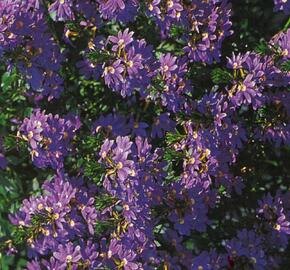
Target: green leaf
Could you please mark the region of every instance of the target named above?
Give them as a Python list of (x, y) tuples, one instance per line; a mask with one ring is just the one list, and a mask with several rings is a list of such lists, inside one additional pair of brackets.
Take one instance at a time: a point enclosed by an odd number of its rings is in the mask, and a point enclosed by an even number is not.
[(105, 194), (101, 194), (101, 195), (96, 197), (95, 202), (95, 206), (97, 210), (103, 210), (105, 208), (110, 206), (116, 202), (117, 200), (116, 198), (111, 196), (112, 195)]
[(288, 60), (284, 62), (281, 64), (281, 67), (282, 71), (287, 72), (289, 72), (290, 70), (290, 60)]
[(219, 68), (215, 68), (211, 73), (211, 77), (214, 84), (226, 84), (233, 79), (233, 77), (231, 73), (225, 69)]
[(256, 47), (254, 49), (255, 52), (262, 55), (268, 55), (272, 53), (272, 52), (267, 42), (263, 39), (256, 45)]

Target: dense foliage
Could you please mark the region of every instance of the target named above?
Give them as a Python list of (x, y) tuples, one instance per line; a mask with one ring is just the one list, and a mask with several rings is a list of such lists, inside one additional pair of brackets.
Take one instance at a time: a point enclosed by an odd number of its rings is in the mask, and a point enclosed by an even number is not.
[(1, 0), (0, 5), (0, 52), (1, 56), (0, 121), (0, 269), (56, 270), (115, 269), (122, 270), (148, 269), (237, 270), (290, 269), (290, 187), (289, 183), (290, 133), (290, 18), (290, 2), (286, 0), (143, 0)]

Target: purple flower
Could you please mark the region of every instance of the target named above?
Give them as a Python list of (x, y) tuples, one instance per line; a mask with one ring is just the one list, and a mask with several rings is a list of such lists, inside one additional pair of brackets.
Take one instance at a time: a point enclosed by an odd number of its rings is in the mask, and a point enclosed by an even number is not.
[(146, 11), (148, 15), (148, 16), (152, 17), (160, 28), (162, 37), (165, 37), (169, 35), (169, 31), (171, 26), (175, 23), (179, 22), (181, 18), (181, 13), (183, 10), (183, 6), (180, 0), (176, 0), (168, 1), (165, 3), (159, 0), (155, 0), (151, 1), (148, 1), (148, 3), (146, 3), (147, 10)]
[(229, 96), (231, 100), (236, 106), (240, 106), (243, 104), (249, 104), (253, 103), (255, 104), (253, 100), (254, 99), (261, 96), (261, 94), (254, 81), (253, 80), (253, 75), (250, 74), (246, 76), (246, 78), (240, 83), (235, 85), (230, 89), (229, 90)]
[(108, 41), (109, 41), (114, 44), (112, 48), (112, 51), (117, 52), (120, 50), (125, 49), (126, 46), (130, 44), (133, 40), (132, 35), (133, 37), (134, 32), (129, 32), (129, 30), (127, 27), (123, 32), (119, 31), (117, 36), (109, 36)]
[(97, 244), (93, 243), (94, 242), (90, 240), (86, 241), (88, 242), (82, 241), (80, 245), (81, 249), (80, 250), (82, 257), (82, 259), (85, 263), (87, 267), (94, 268), (99, 266), (100, 262), (98, 261), (98, 257), (99, 255), (97, 249), (98, 251), (98, 247)]
[(36, 149), (37, 148), (37, 144), (42, 141), (43, 138), (42, 138), (41, 134), (44, 128), (47, 128), (47, 115), (45, 115), (45, 112), (41, 112), (40, 110), (35, 110), (35, 113), (31, 115), (30, 119), (26, 118), (25, 118), (21, 127), (20, 130), (22, 133), (22, 137), (29, 142), (32, 149)]
[(245, 97), (248, 102), (249, 104), (250, 102), (250, 96), (247, 92), (250, 94), (254, 95), (254, 92), (253, 92), (255, 84), (251, 79), (252, 79), (252, 76), (250, 75), (246, 77), (242, 84), (239, 84), (237, 87), (237, 91), (240, 92), (244, 92)]
[(98, 0), (99, 6), (99, 10), (103, 18), (108, 20), (117, 19), (118, 21), (125, 22), (131, 21), (134, 17), (136, 15), (138, 6), (139, 6), (139, 2), (135, 0), (125, 0), (127, 1), (121, 0), (108, 0), (106, 1), (102, 0)]
[[(289, 29), (284, 33), (285, 32), (281, 32), (277, 35), (270, 41), (270, 45), (275, 47), (277, 46), (279, 56), (283, 59), (281, 60), (289, 60), (290, 58), (290, 31)], [(288, 12), (290, 12), (290, 2), (288, 2), (289, 9)]]
[(27, 270), (41, 270), (41, 266), (38, 261), (33, 260), (33, 261), (27, 263)]
[(73, 243), (70, 242), (64, 245), (59, 245), (57, 249), (57, 251), (53, 252), (53, 256), (60, 262), (62, 263), (61, 267), (74, 264), (78, 262), (81, 259), (80, 246), (74, 246)]
[(265, 219), (267, 227), (271, 229), (269, 230), (274, 230), (279, 233), (290, 234), (290, 218), (285, 216), (285, 211), (283, 207), (283, 202), (281, 197), (282, 197), (280, 193), (277, 193), (275, 197), (274, 198), (268, 193), (262, 200), (258, 202), (259, 204), (259, 208), (257, 211), (259, 217), (263, 217)]
[(176, 60), (178, 59), (175, 57), (170, 55), (172, 54), (168, 53), (165, 55), (161, 55), (160, 60), (160, 71), (163, 77), (164, 76), (166, 78), (170, 78), (171, 76), (171, 72), (172, 72), (177, 69)]
[(114, 142), (115, 141), (111, 140), (106, 139), (101, 147), (100, 153), (99, 154), (101, 158), (101, 159), (105, 159), (110, 155), (108, 154), (112, 151), (112, 147), (114, 143)]
[(143, 62), (142, 56), (141, 54), (137, 54), (135, 53), (135, 49), (136, 48), (132, 47), (128, 50), (127, 56), (127, 60), (125, 61), (126, 65), (126, 70), (128, 71), (128, 75), (132, 77), (133, 76), (138, 76), (139, 70), (143, 69), (144, 67), (142, 62)]
[(214, 250), (212, 250), (209, 252), (205, 251), (201, 252), (198, 256), (193, 259), (193, 264), (191, 268), (193, 270), (201, 270), (199, 269), (208, 270), (215, 270), (224, 269), (222, 268), (226, 267), (226, 263), (225, 259), (222, 255), (216, 254), (218, 253)]
[(285, 14), (289, 14), (290, 10), (290, 2), (287, 0), (274, 0), (275, 8), (274, 6), (274, 11), (284, 11)]
[(169, 213), (168, 218), (174, 224), (174, 228), (182, 235), (189, 235), (192, 230), (194, 229), (200, 232), (206, 231), (206, 226), (208, 222), (207, 216), (208, 206), (204, 204), (203, 198), (205, 192), (200, 184), (196, 184), (193, 188), (183, 188), (184, 184), (180, 181), (172, 184), (170, 189), (168, 192), (166, 200), (166, 204), (172, 209)]
[(243, 67), (243, 65), (246, 61), (249, 55), (249, 52), (243, 55), (240, 53), (237, 55), (236, 56), (234, 52), (232, 52), (232, 56), (231, 58), (227, 57), (228, 60), (227, 67), (230, 68), (234, 70), (242, 69)]
[(136, 255), (132, 250), (128, 250), (124, 249), (127, 247), (123, 247), (122, 249), (121, 247), (118, 253), (119, 257), (121, 261), (120, 265), (122, 265), (124, 269), (125, 270), (134, 270), (139, 269), (139, 268), (138, 264), (134, 262)]
[(42, 265), (48, 270), (56, 270), (54, 269), (64, 270), (66, 269), (66, 265), (62, 264), (61, 262), (57, 260), (53, 257), (51, 257), (49, 261), (43, 260), (42, 261)]
[(125, 8), (125, 4), (123, 0), (109, 0), (107, 1), (99, 1), (100, 3), (100, 8), (106, 10), (110, 8), (111, 9), (113, 9), (109, 12), (113, 12), (117, 9), (123, 9)]
[(105, 80), (105, 83), (109, 86), (113, 85), (117, 85), (123, 82), (123, 76), (122, 74), (124, 70), (124, 66), (121, 64), (121, 60), (116, 60), (112, 65), (104, 67), (103, 76)]
[(144, 122), (139, 122), (135, 121), (133, 117), (131, 117), (129, 123), (129, 127), (130, 125), (131, 131), (133, 136), (137, 136), (146, 137), (147, 134), (146, 129), (148, 128), (148, 124)]
[(112, 159), (115, 163), (118, 177), (121, 181), (125, 181), (126, 179), (130, 174), (132, 170), (133, 166), (133, 161), (127, 160), (128, 156), (131, 152), (131, 147), (132, 143), (129, 141), (129, 137), (117, 137), (116, 142), (117, 143), (116, 147), (113, 151), (114, 155)]
[(267, 264), (267, 259), (266, 261), (265, 253), (263, 249), (262, 240), (254, 231), (248, 231), (244, 229), (244, 230), (238, 232), (237, 238), (227, 241), (226, 246), (230, 259), (233, 261), (234, 265), (239, 265), (241, 262), (243, 265), (244, 258), (246, 258), (246, 264), (250, 267), (254, 267), (254, 269), (260, 270), (264, 269)]
[(106, 139), (104, 143), (101, 148), (100, 154), (101, 158), (98, 162), (104, 162), (107, 167), (107, 173), (106, 175), (113, 179), (117, 178), (117, 181), (121, 188), (124, 189), (126, 188), (124, 184), (127, 179), (134, 171), (134, 161), (127, 159), (131, 151), (132, 142), (130, 142), (129, 137), (122, 137), (118, 136), (116, 139), (116, 143), (112, 140)]
[(130, 128), (127, 123), (127, 119), (125, 116), (117, 114), (109, 114), (105, 116), (101, 115), (98, 120), (93, 123), (93, 135), (102, 131), (108, 134), (111, 134), (115, 136), (125, 136), (129, 134)]
[(116, 165), (117, 173), (118, 178), (122, 181), (125, 181), (130, 174), (132, 170), (132, 168), (133, 162), (131, 161), (126, 160), (126, 153), (124, 154), (120, 152), (117, 152), (113, 159)]
[(56, 12), (56, 19), (60, 21), (73, 20), (75, 19), (74, 14), (71, 8), (73, 4), (71, 0), (56, 0), (50, 5), (49, 10), (49, 12), (52, 13)]
[(152, 131), (151, 134), (152, 138), (159, 137), (157, 138), (162, 138), (167, 131), (171, 131), (173, 130), (175, 126), (175, 122), (170, 119), (169, 117), (169, 113), (163, 113), (156, 117), (156, 118), (152, 127)]

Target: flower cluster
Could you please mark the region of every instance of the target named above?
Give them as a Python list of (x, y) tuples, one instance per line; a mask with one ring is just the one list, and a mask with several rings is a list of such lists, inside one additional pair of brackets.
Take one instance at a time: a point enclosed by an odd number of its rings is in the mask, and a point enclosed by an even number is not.
[[(28, 256), (35, 259), (27, 265), (27, 269), (40, 269), (45, 266), (48, 269), (67, 269), (67, 267), (91, 267), (88, 269), (94, 269), (99, 263), (98, 250), (98, 246), (92, 241), (94, 233), (94, 226), (97, 221), (98, 214), (94, 206), (94, 196), (96, 187), (86, 187), (81, 179), (68, 179), (66, 175), (56, 175), (51, 181), (46, 181), (43, 185), (44, 194), (38, 197), (34, 197), (24, 200), (23, 204), (18, 213), (14, 216), (9, 217), (11, 221), (20, 228), (20, 231), (28, 231), (26, 242), (29, 248)], [(41, 256), (46, 256), (50, 255), (49, 259), (41, 259)]]
[(188, 54), (190, 61), (204, 62), (210, 64), (214, 61), (219, 61), (221, 53), (221, 46), (224, 39), (232, 34), (231, 27), (232, 24), (230, 20), (231, 8), (227, 0), (222, 0), (218, 1), (214, 0), (208, 1), (193, 1), (193, 3), (189, 4), (186, 10), (184, 18), (186, 29), (184, 38), (188, 44), (184, 47), (184, 51)]
[(124, 269), (139, 269), (139, 265), (138, 261), (146, 256), (148, 251), (153, 252), (157, 251), (155, 246), (153, 233), (154, 223), (152, 223), (153, 214), (151, 208), (161, 202), (162, 194), (162, 190), (161, 183), (165, 173), (163, 170), (166, 164), (161, 160), (161, 151), (157, 149), (151, 154), (152, 147), (147, 140), (140, 137), (136, 137), (135, 142), (130, 141), (129, 137), (123, 137), (119, 136), (114, 140), (106, 140), (102, 146), (99, 154), (100, 158), (99, 160), (105, 167), (106, 172), (104, 182), (105, 191), (114, 198), (115, 203), (107, 209), (104, 209), (101, 216), (103, 222), (109, 221), (114, 222), (116, 228), (112, 228), (108, 253), (108, 265), (116, 267), (124, 267)]
[(70, 152), (70, 142), (73, 138), (80, 127), (80, 122), (77, 116), (68, 115), (66, 118), (60, 118), (59, 115), (45, 114), (45, 111), (41, 111), (37, 109), (31, 114), (30, 118), (25, 118), (20, 128), (20, 132), (19, 136), (23, 139), (28, 142), (28, 146), (33, 163), (40, 168), (44, 168), (49, 166), (57, 170), (62, 169), (65, 156)]
[(102, 131), (106, 136), (115, 138), (118, 136), (125, 136), (131, 134), (135, 136), (145, 137), (149, 136), (153, 138), (160, 138), (164, 137), (166, 132), (173, 131), (175, 126), (174, 121), (170, 119), (170, 113), (162, 113), (162, 114), (155, 116), (153, 122), (154, 123), (151, 128), (146, 122), (142, 122), (138, 121), (132, 117), (127, 117), (123, 115), (119, 114), (109, 114), (105, 116), (101, 115), (99, 119), (93, 123), (93, 134), (96, 134)]
[(179, 111), (186, 110), (189, 102), (186, 95), (192, 91), (191, 81), (186, 77), (188, 70), (187, 60), (185, 57), (181, 58), (174, 56), (169, 53), (165, 55), (161, 55), (159, 60), (156, 63), (156, 67), (158, 67), (155, 71), (151, 86), (151, 93), (149, 97), (151, 99), (156, 103), (160, 103), (164, 106), (170, 111), (176, 112)]
[(49, 31), (45, 16), (44, 8), (37, 5), (36, 1), (6, 0), (1, 2), (0, 7), (1, 27), (0, 31), (1, 41), (1, 55), (4, 55), (7, 62), (11, 67), (14, 63), (31, 87), (36, 98), (41, 99), (46, 96), (50, 100), (59, 97), (60, 93), (63, 89), (63, 80), (60, 75), (61, 64), (64, 60), (64, 53), (62, 53), (53, 36)]
[[(131, 270), (144, 269), (241, 270), (245, 269), (272, 270), (282, 265), (290, 236), (290, 193), (281, 183), (281, 177), (273, 184), (252, 185), (249, 180), (257, 177), (254, 157), (245, 157), (249, 150), (266, 159), (267, 149), (278, 155), (290, 144), (290, 94), (288, 90), (290, 83), (290, 29), (280, 32), (264, 44), (263, 50), (234, 51), (221, 56), (223, 41), (232, 34), (231, 5), (229, 0), (145, 0), (53, 0), (49, 1), (29, 0), (5, 0), (0, 3), (0, 52), (9, 72), (16, 70), (20, 74), (29, 98), (36, 106), (28, 118), (11, 119), (13, 132), (19, 122), (16, 142), (29, 150), (33, 164), (47, 177), (38, 192), (24, 200), (19, 210), (9, 218), (15, 226), (15, 238), (21, 238), (27, 246), (28, 270), (55, 269), (104, 269)], [(8, 166), (0, 139), (0, 170)], [(287, 1), (275, 1), (276, 9), (288, 11)], [(249, 209), (243, 204), (233, 210), (237, 199), (252, 203)], [(9, 242), (10, 253), (16, 252), (17, 240)], [(215, 244), (204, 244), (209, 239)], [(252, 201), (253, 193), (259, 196)]]
[(184, 28), (184, 33), (181, 38), (187, 45), (183, 48), (191, 61), (211, 63), (214, 61), (219, 61), (220, 56), (221, 44), (226, 37), (232, 34), (231, 29), (231, 23), (229, 19), (230, 18), (231, 10), (227, 0), (213, 1), (194, 1), (191, 3), (187, 1), (173, 0), (175, 1), (157, 1), (146, 1), (147, 14), (157, 23), (161, 31), (162, 37), (166, 38), (171, 35), (170, 31), (174, 26)]
[(98, 8), (102, 18), (106, 20), (110, 20), (115, 19), (122, 22), (126, 23), (132, 20), (133, 20), (137, 13), (137, 9), (139, 8), (139, 1), (133, 0), (111, 0), (107, 1), (101, 0), (97, 0), (99, 6)]
[(283, 63), (290, 59), (290, 55), (289, 53), (290, 49), (289, 45), (290, 35), (290, 31), (289, 29), (285, 32), (280, 32), (276, 35), (274, 36), (270, 42), (270, 46), (275, 50), (275, 54), (277, 55), (278, 59), (278, 63)]
[[(254, 53), (248, 52), (244, 55), (240, 54), (236, 55), (234, 53), (231, 58), (228, 58), (228, 62), (227, 67), (233, 70), (233, 85), (228, 88), (228, 94), (231, 101), (235, 106), (247, 105), (251, 105), (255, 109), (259, 108), (263, 104), (265, 103), (264, 97), (262, 93), (267, 86), (274, 86), (282, 84), (283, 85), (283, 80), (279, 82), (280, 77), (284, 77), (284, 81), (288, 78), (287, 74), (282, 75), (280, 69), (274, 65), (273, 58), (271, 57), (263, 57)], [(286, 82), (284, 86), (288, 85)]]
[[(86, 59), (78, 63), (81, 73), (87, 78), (91, 77), (98, 79), (100, 75), (104, 78), (105, 84), (112, 90), (120, 93), (123, 97), (132, 95), (133, 90), (144, 91), (150, 82), (150, 70), (152, 63), (152, 48), (146, 45), (145, 40), (133, 40), (133, 32), (129, 32), (128, 28), (121, 32), (121, 31), (115, 36), (109, 36), (105, 41), (103, 38), (99, 37), (88, 43), (88, 47), (85, 52)], [(94, 59), (101, 54), (101, 62)]]
[(162, 35), (166, 36), (169, 34), (170, 26), (171, 28), (174, 24), (178, 24), (181, 19), (181, 16), (183, 12), (184, 8), (182, 1), (178, 0), (170, 1), (155, 0), (153, 1), (146, 1), (146, 6), (147, 10), (146, 11), (149, 17), (151, 17), (156, 23), (160, 28)]
[[(113, 36), (109, 36), (105, 43), (100, 44), (101, 36), (95, 37), (96, 28), (113, 19), (125, 23), (134, 19), (140, 12), (141, 7), (137, 0), (125, 1), (120, 0), (100, 1), (96, 3), (88, 1), (80, 1), (62, 0), (54, 0), (48, 7), (39, 1), (19, 1), (6, 0), (0, 4), (1, 29), (0, 33), (2, 42), (0, 50), (7, 60), (8, 64), (17, 66), (29, 84), (33, 94), (37, 100), (47, 96), (49, 100), (59, 97), (64, 88), (62, 69), (66, 53), (59, 45), (63, 42), (57, 33), (52, 35), (45, 17), (48, 12), (53, 20), (62, 22), (77, 21), (77, 13), (86, 19), (77, 22), (77, 26), (90, 32), (90, 38), (84, 55), (89, 56), (79, 63), (82, 74), (96, 78), (101, 74), (104, 78), (107, 85), (115, 91), (120, 91), (123, 96), (130, 95), (136, 87), (143, 92), (150, 82), (151, 74), (155, 65), (152, 61), (152, 48), (146, 45), (146, 40), (132, 40), (132, 33), (128, 29)], [(160, 27), (163, 35), (168, 36), (170, 27), (174, 25), (184, 28), (184, 34), (180, 37), (187, 45), (183, 48), (191, 61), (211, 63), (219, 60), (222, 41), (231, 34), (230, 9), (227, 1), (210, 1), (206, 2), (196, 1), (196, 3), (189, 4), (179, 1), (146, 1), (148, 19), (153, 18)], [(78, 36), (79, 32), (66, 27), (63, 36), (64, 41), (71, 43), (70, 38)], [(94, 61), (94, 55), (99, 54), (103, 51), (99, 62)], [(108, 56), (108, 51), (110, 56), (104, 63), (104, 57)], [(94, 15), (91, 10), (97, 10)]]
[(260, 208), (258, 210), (258, 215), (262, 220), (266, 221), (265, 224), (266, 228), (273, 234), (276, 231), (279, 236), (275, 237), (281, 237), (280, 241), (285, 240), (286, 235), (290, 235), (290, 226), (289, 213), (288, 209), (284, 209), (284, 205), (283, 201), (285, 198), (278, 193), (274, 198), (268, 193), (259, 203)]
[(257, 223), (254, 225), (252, 230), (243, 230), (238, 232), (236, 237), (226, 242), (226, 249), (228, 253), (228, 263), (235, 269), (243, 269), (246, 267), (251, 267), (254, 269), (275, 269), (279, 263), (280, 258), (275, 258), (270, 255), (272, 249), (278, 247), (282, 249), (286, 249), (290, 236), (290, 226), (289, 205), (286, 200), (289, 196), (289, 192), (283, 195), (278, 192), (274, 198), (268, 193), (263, 199), (259, 201), (259, 207), (257, 210)]

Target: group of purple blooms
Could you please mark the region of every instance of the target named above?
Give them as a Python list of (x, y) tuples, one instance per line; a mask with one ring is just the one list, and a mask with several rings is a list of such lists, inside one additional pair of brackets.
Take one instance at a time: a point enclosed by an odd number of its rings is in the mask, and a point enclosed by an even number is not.
[[(62, 116), (49, 114), (40, 109), (35, 109), (29, 118), (25, 118), (19, 128), (18, 138), (27, 142), (33, 164), (39, 168), (53, 168), (55, 176), (44, 183), (42, 195), (25, 199), (18, 213), (10, 217), (13, 224), (28, 232), (27, 242), (29, 262), (27, 270), (56, 269), (116, 269), (120, 270), (151, 269), (181, 269), (204, 270), (233, 269), (277, 269), (283, 258), (278, 254), (287, 248), (290, 235), (290, 192), (283, 193), (279, 191), (274, 195), (267, 194), (259, 200), (254, 227), (238, 231), (236, 237), (223, 241), (223, 252), (213, 249), (195, 252), (186, 246), (185, 240), (194, 232), (205, 233), (211, 224), (208, 214), (222, 199), (218, 191), (223, 186), (228, 193), (242, 194), (244, 186), (243, 179), (233, 174), (230, 168), (236, 161), (241, 150), (250, 139), (272, 144), (277, 147), (290, 144), (290, 93), (286, 91), (290, 80), (289, 72), (283, 71), (283, 65), (290, 60), (290, 30), (278, 33), (268, 42), (269, 55), (263, 55), (253, 52), (235, 53), (227, 58), (227, 71), (231, 78), (225, 87), (215, 87), (199, 100), (193, 100), (191, 94), (195, 87), (187, 75), (191, 63), (203, 63), (209, 65), (220, 60), (222, 43), (225, 38), (231, 35), (231, 4), (226, 0), (195, 0), (191, 1), (173, 0), (94, 0), (56, 0), (52, 1), (30, 0), (5, 0), (0, 2), (0, 52), (10, 70), (16, 66), (25, 79), (29, 88), (28, 95), (34, 98), (36, 103), (47, 97), (49, 102), (59, 97), (64, 89), (64, 77), (62, 70), (69, 48), (74, 46), (74, 39), (78, 34), (66, 22), (74, 22), (80, 31), (90, 33), (86, 48), (80, 52), (81, 59), (76, 65), (79, 73), (87, 79), (101, 81), (107, 89), (120, 94), (129, 105), (137, 95), (147, 104), (153, 104), (163, 109), (153, 119), (152, 124), (135, 115), (126, 115), (116, 112), (100, 116), (92, 125), (92, 134), (96, 136), (101, 133), (106, 137), (95, 157), (104, 170), (102, 186), (97, 186), (81, 175), (74, 177), (68, 175), (64, 165), (65, 156), (74, 155), (74, 140), (81, 126), (81, 119), (73, 115)], [(141, 11), (159, 28), (161, 41), (170, 38), (172, 26), (183, 28), (183, 34), (179, 37), (181, 52), (177, 55), (171, 53), (155, 54), (153, 47), (125, 26), (136, 18)], [(154, 147), (154, 140), (161, 139), (181, 125), (184, 131), (168, 146), (182, 158), (181, 171), (176, 181), (166, 182), (168, 165), (164, 157), (164, 147)], [(113, 20), (125, 27), (114, 35), (100, 35), (97, 31)], [(64, 23), (64, 30), (61, 42), (55, 37), (48, 22), (48, 15), (51, 21)], [(242, 110), (254, 110), (257, 116), (257, 126), (249, 127), (241, 114)], [(276, 10), (290, 11), (290, 3), (286, 0), (275, 0)], [(4, 169), (7, 164), (0, 141), (0, 168)], [(109, 206), (96, 206), (97, 198), (105, 198), (110, 201)], [(100, 235), (96, 231), (96, 226), (106, 226)], [(274, 111), (275, 117), (267, 115), (267, 107)], [(9, 253), (17, 252), (12, 242)], [(186, 116), (180, 123), (180, 113)]]

